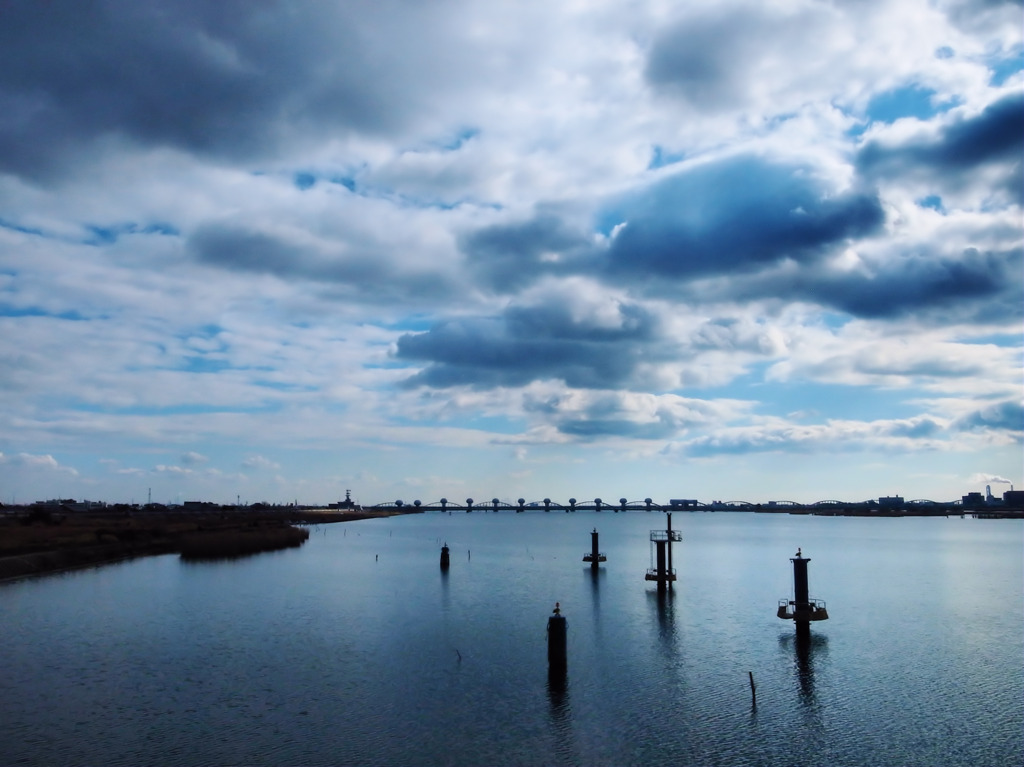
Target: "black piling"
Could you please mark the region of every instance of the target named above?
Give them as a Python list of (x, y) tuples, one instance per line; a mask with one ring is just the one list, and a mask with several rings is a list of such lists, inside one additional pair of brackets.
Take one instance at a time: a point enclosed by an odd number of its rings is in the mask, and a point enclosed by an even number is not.
[(797, 556), (790, 559), (793, 564), (794, 584), (794, 596), (797, 607), (806, 607), (809, 603), (809, 597), (808, 574), (807, 566), (810, 560), (809, 558), (803, 558), (799, 549), (798, 550)]
[(567, 667), (567, 620), (561, 615), (560, 604), (556, 602), (552, 615), (548, 618), (547, 629), (548, 653), (549, 671), (564, 671)]
[(656, 540), (656, 567), (658, 578), (658, 590), (662, 592), (666, 590), (667, 578), (666, 556), (667, 540)]
[(446, 543), (442, 547), (441, 551), (440, 560), (440, 568), (443, 570), (448, 570), (450, 565), (450, 553), (449, 548)]
[(811, 560), (802, 556), (802, 550), (798, 549), (796, 556), (790, 559), (793, 564), (794, 596), (792, 600), (780, 600), (777, 615), (781, 619), (793, 620), (796, 625), (797, 638), (810, 638), (810, 622), (825, 620), (829, 618), (824, 600), (810, 599), (809, 592), (808, 564)]
[(606, 561), (606, 556), (599, 551), (599, 535), (595, 527), (591, 534), (591, 553), (583, 555), (583, 561), (590, 563), (592, 569), (597, 570), (600, 562)]
[[(667, 535), (667, 564), (668, 572), (674, 574), (672, 551), (672, 545), (673, 537), (671, 525), (671, 513), (666, 513)], [(673, 578), (668, 581), (668, 587), (671, 591)]]

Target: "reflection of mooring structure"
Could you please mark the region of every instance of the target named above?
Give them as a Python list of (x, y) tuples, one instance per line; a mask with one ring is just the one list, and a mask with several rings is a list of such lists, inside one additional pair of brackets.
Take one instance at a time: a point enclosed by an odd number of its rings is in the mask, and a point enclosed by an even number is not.
[(652, 555), (652, 564), (657, 564), (647, 570), (645, 580), (657, 582), (659, 593), (672, 588), (672, 582), (676, 580), (675, 570), (672, 566), (672, 543), (681, 541), (680, 533), (671, 529), (671, 514), (667, 514), (667, 529), (663, 531), (655, 530), (650, 532), (650, 540), (653, 546)]
[(829, 618), (824, 600), (810, 599), (808, 583), (807, 565), (811, 560), (802, 556), (800, 548), (792, 559), (794, 576), (794, 599), (790, 600), (780, 599), (777, 614), (780, 619), (794, 620), (798, 635), (809, 635), (810, 629), (810, 622), (825, 620)]
[(583, 561), (591, 563), (591, 569), (597, 569), (600, 562), (604, 562), (608, 559), (605, 554), (599, 551), (599, 535), (595, 527), (591, 534), (592, 542), (591, 552), (583, 555)]

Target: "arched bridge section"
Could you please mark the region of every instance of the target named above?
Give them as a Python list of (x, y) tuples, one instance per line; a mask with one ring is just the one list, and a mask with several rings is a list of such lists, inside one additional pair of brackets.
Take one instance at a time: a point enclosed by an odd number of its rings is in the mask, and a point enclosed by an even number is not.
[(547, 498), (531, 501), (521, 497), (514, 501), (495, 498), (480, 501), (469, 498), (462, 500), (441, 499), (425, 503), (418, 499), (408, 502), (401, 499), (383, 502), (366, 508), (376, 510), (404, 512), (508, 512), (519, 513), (528, 511), (561, 512), (592, 511), (596, 512), (659, 511), (727, 511), (835, 515), (934, 515), (963, 510), (962, 501), (938, 502), (928, 499), (918, 499), (896, 503), (874, 501), (852, 502), (830, 499), (809, 503), (782, 500), (757, 503), (740, 500), (702, 502), (695, 499), (671, 499), (667, 503), (657, 502), (650, 498), (630, 500), (625, 497), (614, 499), (579, 499), (571, 496), (566, 502)]

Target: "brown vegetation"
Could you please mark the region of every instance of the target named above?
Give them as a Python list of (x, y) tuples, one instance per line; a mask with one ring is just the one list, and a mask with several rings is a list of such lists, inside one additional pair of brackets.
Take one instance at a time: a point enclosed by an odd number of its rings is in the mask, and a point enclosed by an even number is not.
[(103, 510), (79, 512), (59, 508), (43, 509), (38, 507), (14, 509), (8, 506), (0, 516), (0, 581), (117, 561), (138, 556), (179, 552), (183, 558), (197, 559), (242, 556), (275, 549), (302, 545), (309, 535), (306, 529), (295, 526), (390, 516), (397, 512), (274, 509), (270, 510), (204, 510), (198, 513), (173, 510)]
[(309, 537), (308, 529), (284, 525), (274, 527), (254, 527), (206, 533), (193, 533), (183, 537), (179, 545), (179, 550), (182, 558), (191, 560), (233, 558), (278, 549), (301, 546)]

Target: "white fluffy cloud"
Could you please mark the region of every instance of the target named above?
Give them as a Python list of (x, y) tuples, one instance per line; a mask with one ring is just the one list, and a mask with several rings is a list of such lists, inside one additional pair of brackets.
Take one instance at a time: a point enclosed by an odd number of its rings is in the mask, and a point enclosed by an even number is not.
[[(1024, 101), (1020, 4), (995, 0), (727, 3), (468, 3), (328, 2), (302, 6), (106, 1), (11, 5), (0, 31), (0, 443), (5, 481), (18, 492), (52, 496), (36, 469), (59, 473), (110, 495), (141, 497), (154, 482), (164, 497), (205, 493), (327, 500), (358, 481), (365, 501), (397, 484), (440, 496), (449, 482), (535, 482), (537, 495), (558, 495), (562, 480), (548, 472), (519, 475), (525, 447), (565, 466), (621, 451), (618, 484), (652, 482), (644, 460), (715, 461), (730, 454), (877, 451), (902, 476), (916, 475), (936, 451), (967, 450), (973, 463), (1012, 477), (1022, 464), (1019, 390), (1024, 249), (1020, 230)], [(450, 451), (474, 451), (462, 477), (434, 462)]]

